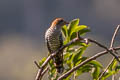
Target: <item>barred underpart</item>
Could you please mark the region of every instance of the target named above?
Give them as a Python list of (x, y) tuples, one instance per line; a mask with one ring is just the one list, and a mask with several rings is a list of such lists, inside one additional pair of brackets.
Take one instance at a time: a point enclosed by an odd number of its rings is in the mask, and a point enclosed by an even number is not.
[[(60, 30), (56, 30), (56, 28), (49, 28), (46, 32), (45, 37), (47, 44), (48, 49), (50, 53), (51, 54), (56, 51), (63, 45), (63, 41), (61, 31)], [(61, 51), (53, 58), (54, 64), (54, 65), (56, 68), (58, 73), (62, 73), (64, 69), (63, 66), (63, 51)]]

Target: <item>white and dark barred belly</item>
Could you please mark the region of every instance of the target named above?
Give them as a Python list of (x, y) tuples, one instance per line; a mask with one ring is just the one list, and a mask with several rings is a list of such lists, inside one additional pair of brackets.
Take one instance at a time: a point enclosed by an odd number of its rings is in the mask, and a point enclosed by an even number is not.
[[(59, 49), (62, 45), (63, 41), (62, 43), (62, 36), (61, 31), (57, 31), (53, 29), (51, 29), (49, 28), (46, 33), (45, 36), (45, 37), (47, 44), (49, 52), (54, 52)], [(55, 31), (56, 31), (56, 32), (55, 33)]]
[(58, 36), (50, 36), (48, 40), (50, 49), (54, 52), (55, 51), (62, 46), (61, 45), (61, 44)]

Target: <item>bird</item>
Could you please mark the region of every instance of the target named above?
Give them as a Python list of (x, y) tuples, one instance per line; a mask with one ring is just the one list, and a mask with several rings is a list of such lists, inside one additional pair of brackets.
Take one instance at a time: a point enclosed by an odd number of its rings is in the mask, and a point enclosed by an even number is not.
[[(51, 24), (51, 25), (47, 30), (45, 33), (45, 40), (47, 45), (48, 51), (50, 54), (54, 53), (56, 51), (61, 47), (63, 46), (63, 41), (62, 32), (61, 31), (63, 26), (70, 23), (66, 22), (63, 18), (57, 18), (55, 19), (54, 19), (52, 23)], [(58, 73), (63, 73), (64, 69), (63, 64), (63, 51), (64, 50), (60, 51), (52, 58), (53, 60), (54, 65)]]

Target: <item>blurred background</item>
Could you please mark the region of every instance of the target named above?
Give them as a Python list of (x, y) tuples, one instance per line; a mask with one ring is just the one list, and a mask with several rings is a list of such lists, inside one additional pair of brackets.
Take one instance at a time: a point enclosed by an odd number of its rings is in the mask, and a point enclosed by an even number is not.
[[(42, 57), (46, 57), (47, 55), (47, 51), (44, 39), (44, 34), (46, 30), (50, 25), (50, 24), (54, 18), (58, 17), (62, 17), (66, 20), (69, 21), (76, 18), (80, 18), (80, 24), (88, 25), (91, 30), (92, 31), (85, 36), (89, 37), (98, 41), (103, 44), (107, 46), (109, 46), (110, 41), (115, 28), (119, 23), (120, 25), (120, 0), (0, 0), (0, 80), (34, 80), (37, 71), (37, 67), (33, 64), (34, 60), (35, 60), (39, 61)], [(94, 51), (94, 47), (96, 47), (96, 45), (91, 45), (87, 50), (85, 54), (85, 56), (91, 56), (97, 52), (104, 50), (97, 47)], [(103, 65), (107, 66), (107, 63), (111, 60), (112, 56), (110, 55), (106, 55), (110, 57), (108, 57), (104, 56), (99, 58), (98, 60), (102, 62), (101, 59), (105, 61), (104, 62)], [(88, 74), (84, 74), (82, 75), (81, 75), (80, 79), (85, 80), (90, 80), (90, 75)], [(120, 36), (117, 36), (116, 42), (116, 46), (120, 44), (119, 42)], [(85, 76), (87, 75), (88, 77)]]

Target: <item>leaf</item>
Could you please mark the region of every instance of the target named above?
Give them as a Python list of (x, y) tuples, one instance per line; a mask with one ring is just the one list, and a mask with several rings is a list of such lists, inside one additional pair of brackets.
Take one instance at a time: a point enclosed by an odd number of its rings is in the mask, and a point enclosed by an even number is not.
[(75, 65), (78, 65), (79, 64), (88, 58), (89, 57), (81, 57), (76, 63)]
[(50, 59), (49, 65), (51, 68), (55, 66), (52, 64), (54, 64), (52, 59), (51, 61)]
[(74, 31), (75, 29), (75, 32), (82, 31), (84, 29), (89, 28), (85, 25), (80, 25), (76, 27), (75, 27)]
[(64, 38), (67, 37), (68, 37), (68, 33), (67, 26), (65, 24), (62, 28), (62, 31)]
[(82, 56), (82, 55), (86, 49), (88, 47), (81, 47), (83, 48), (79, 48), (76, 52), (73, 57), (73, 62), (75, 66), (76, 64), (80, 59)]
[(68, 34), (69, 36), (73, 33), (71, 32), (75, 30), (73, 29), (77, 28), (75, 27), (78, 26), (79, 22), (79, 19), (75, 19), (73, 20), (72, 20), (70, 24), (68, 26)]
[(74, 29), (79, 23), (79, 19), (76, 19), (72, 20), (70, 24), (69, 24), (67, 28), (67, 26), (63, 26), (63, 33), (65, 34), (65, 38), (64, 45), (68, 43), (69, 41), (70, 43), (70, 35)]
[(120, 66), (116, 66), (115, 71), (116, 71), (120, 70)]
[(69, 59), (69, 57), (72, 55), (68, 52), (67, 51), (64, 55), (64, 63), (66, 64)]
[(46, 57), (43, 57), (45, 58), (41, 58), (43, 59), (39, 61), (39, 65), (41, 66), (44, 62), (46, 59)]
[(109, 71), (108, 73), (103, 76), (104, 78), (105, 79), (111, 76), (115, 73), (114, 69), (113, 71)]
[(77, 70), (75, 75), (76, 77), (82, 74), (83, 73), (91, 71), (92, 67), (91, 65), (85, 65), (81, 67)]
[(90, 32), (90, 29), (86, 29), (88, 28), (84, 29), (80, 31), (79, 30), (80, 35), (82, 35), (86, 33), (86, 32)]
[(115, 70), (116, 65), (117, 67), (117, 62), (115, 58), (114, 60), (108, 69), (112, 71), (114, 68)]
[(73, 59), (74, 53), (72, 53), (67, 61), (67, 63), (70, 69), (74, 66), (72, 61)]
[(90, 31), (86, 25), (78, 25), (80, 26), (76, 26), (74, 29), (74, 31), (73, 29), (70, 35), (70, 40), (74, 39), (77, 35), (76, 34), (77, 32), (81, 33), (79, 34), (82, 35), (87, 32), (91, 32)]
[(94, 65), (96, 67), (98, 67), (103, 68), (102, 64), (95, 60), (93, 60), (89, 62), (89, 64)]
[(69, 58), (70, 54), (71, 53), (67, 53), (65, 54), (64, 55), (64, 59), (65, 59)]
[(72, 34), (70, 36), (70, 40), (71, 40), (77, 37), (77, 36), (76, 32), (72, 32)]
[(93, 66), (92, 70), (93, 68), (92, 73), (92, 75), (94, 80), (97, 80), (98, 76), (99, 78), (100, 72), (100, 68), (103, 68), (102, 64), (95, 60), (93, 60), (88, 63), (89, 64)]
[(100, 68), (96, 66), (94, 69), (94, 71), (92, 73), (93, 79), (97, 80), (100, 74)]

